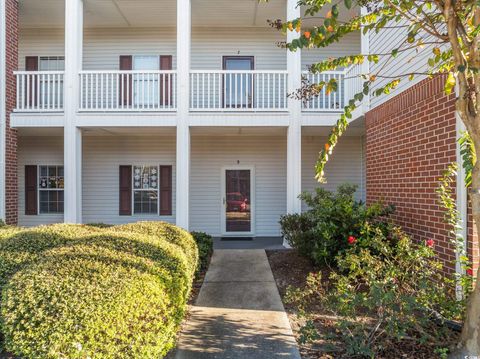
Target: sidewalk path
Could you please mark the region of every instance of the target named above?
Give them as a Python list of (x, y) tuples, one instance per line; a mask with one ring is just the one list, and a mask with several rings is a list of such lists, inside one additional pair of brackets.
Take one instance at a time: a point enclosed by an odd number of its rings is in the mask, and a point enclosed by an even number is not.
[(236, 359), (264, 359), (272, 358), (301, 359), (285, 312), (264, 250), (215, 250), (210, 266), (196, 302), (191, 309), (189, 318), (180, 336), (174, 359), (211, 359), (215, 358)]

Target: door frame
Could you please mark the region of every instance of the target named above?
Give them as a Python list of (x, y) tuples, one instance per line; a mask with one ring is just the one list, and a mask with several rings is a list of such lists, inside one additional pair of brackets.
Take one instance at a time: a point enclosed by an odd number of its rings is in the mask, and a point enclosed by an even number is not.
[[(250, 237), (255, 235), (256, 216), (255, 215), (256, 204), (255, 199), (255, 166), (249, 166), (233, 165), (231, 166), (223, 166), (221, 170), (221, 193), (220, 197), (221, 219), (221, 230), (222, 236), (228, 237), (229, 236), (240, 237), (244, 236), (246, 237)], [(251, 222), (250, 227), (250, 232), (227, 232), (226, 229), (226, 170), (250, 170), (250, 218)]]

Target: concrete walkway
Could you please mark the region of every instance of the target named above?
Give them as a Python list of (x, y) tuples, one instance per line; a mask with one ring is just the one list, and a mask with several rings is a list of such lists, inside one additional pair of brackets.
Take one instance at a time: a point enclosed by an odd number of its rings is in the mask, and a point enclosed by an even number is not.
[(214, 358), (243, 359), (277, 358), (301, 359), (285, 312), (264, 250), (215, 250), (211, 263), (195, 305), (191, 309), (189, 318), (180, 336), (174, 359), (210, 359)]

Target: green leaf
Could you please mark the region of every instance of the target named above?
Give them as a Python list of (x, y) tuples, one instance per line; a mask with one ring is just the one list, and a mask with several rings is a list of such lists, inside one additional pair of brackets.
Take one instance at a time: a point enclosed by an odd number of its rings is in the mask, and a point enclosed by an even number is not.
[(344, 0), (344, 3), (347, 9), (351, 9), (352, 5), (352, 0)]

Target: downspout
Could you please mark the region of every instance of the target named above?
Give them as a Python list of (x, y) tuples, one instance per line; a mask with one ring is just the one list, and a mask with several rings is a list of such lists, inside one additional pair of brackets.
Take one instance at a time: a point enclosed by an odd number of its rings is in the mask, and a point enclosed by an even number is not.
[[(459, 245), (456, 249), (456, 263), (455, 270), (458, 275), (464, 275), (465, 272), (461, 265), (460, 256), (466, 255), (467, 251), (468, 221), (468, 203), (467, 190), (465, 182), (465, 172), (463, 168), (463, 162), (460, 150), (459, 140), (463, 132), (466, 131), (465, 127), (457, 111), (455, 112), (456, 124), (456, 160), (458, 168), (457, 172), (456, 191), (456, 203), (458, 214), (459, 214), (457, 230), (457, 239), (462, 238), (463, 240), (463, 248), (459, 248)], [(463, 291), (461, 285), (457, 282), (456, 290), (457, 298), (463, 298)]]
[(6, 215), (5, 184), (6, 186), (5, 175), (6, 170), (5, 166), (6, 148), (6, 42), (6, 1), (2, 0), (0, 3), (0, 220), (5, 221)]

